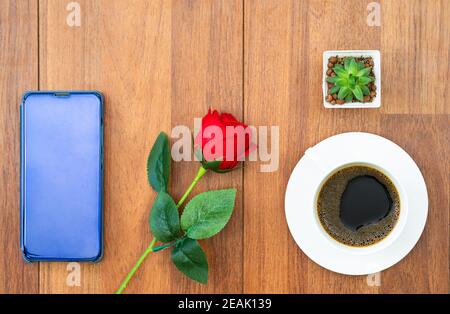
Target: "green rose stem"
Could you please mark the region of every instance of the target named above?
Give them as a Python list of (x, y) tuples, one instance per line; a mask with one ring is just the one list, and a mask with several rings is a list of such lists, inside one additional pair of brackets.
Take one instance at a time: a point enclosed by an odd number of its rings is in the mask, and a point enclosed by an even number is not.
[[(168, 245), (164, 245), (159, 247), (155, 251), (154, 247), (156, 243), (156, 238), (153, 238), (150, 244), (143, 253), (130, 271), (127, 275), (117, 291), (116, 290), (115, 294), (121, 294), (126, 287), (128, 283), (134, 275), (149, 253), (158, 251), (172, 246), (177, 243), (172, 243)], [(177, 204), (178, 209), (184, 202), (188, 196), (200, 179), (204, 176), (208, 169), (201, 167), (198, 171), (196, 176), (190, 185)]]
[(207, 169), (200, 167), (196, 176), (189, 187), (176, 205), (178, 209), (186, 199), (199, 180), (200, 180), (207, 171)]

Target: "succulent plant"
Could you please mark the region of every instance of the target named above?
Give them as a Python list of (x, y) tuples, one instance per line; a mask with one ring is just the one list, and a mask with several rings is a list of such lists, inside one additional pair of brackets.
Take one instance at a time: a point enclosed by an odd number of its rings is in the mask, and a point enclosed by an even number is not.
[(334, 84), (330, 90), (330, 94), (337, 94), (338, 99), (343, 100), (346, 102), (350, 102), (354, 99), (361, 101), (365, 98), (363, 97), (370, 94), (370, 90), (368, 84), (374, 81), (374, 77), (368, 76), (372, 68), (370, 67), (365, 67), (364, 62), (356, 62), (354, 58), (344, 58), (344, 65), (337, 63), (334, 65), (333, 70), (336, 75), (335, 76), (327, 77), (327, 82)]

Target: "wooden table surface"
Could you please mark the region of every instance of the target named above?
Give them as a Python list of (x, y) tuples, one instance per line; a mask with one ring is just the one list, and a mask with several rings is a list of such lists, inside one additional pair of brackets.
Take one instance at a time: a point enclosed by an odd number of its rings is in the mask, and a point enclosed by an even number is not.
[[(449, 96), (450, 2), (446, 0), (381, 0), (381, 26), (367, 26), (368, 0), (318, 0), (288, 1), (266, 0), (169, 1), (77, 0), (81, 7), (81, 26), (70, 27), (66, 22), (68, 0), (0, 0), (0, 293), (112, 293), (151, 240), (147, 219), (155, 194), (148, 187), (145, 169), (147, 153), (160, 130), (168, 132), (176, 125), (193, 126), (193, 118), (202, 116), (210, 106), (232, 113), (250, 125), (280, 126), (280, 165), (277, 172), (260, 173), (260, 162), (248, 162), (245, 168), (223, 175), (208, 174), (194, 190), (235, 187), (238, 191), (235, 213), (226, 229), (216, 237), (202, 242), (209, 258), (210, 280), (208, 285), (195, 284), (182, 276), (169, 261), (167, 251), (149, 256), (125, 292), (132, 293), (440, 293), (449, 293), (449, 136)], [(424, 233), (412, 252), (397, 265), (381, 273), (381, 286), (368, 286), (366, 276), (344, 276), (325, 270), (307, 258), (296, 245), (289, 233), (284, 214), (284, 193), (291, 170), (307, 148), (332, 135), (348, 131), (364, 131), (379, 134), (398, 143), (414, 158), (424, 175), (429, 195), (429, 215)], [(66, 285), (67, 263), (23, 263), (19, 248), (19, 105), (24, 90), (97, 89), (106, 95), (105, 120), (105, 255), (101, 264), (81, 264), (81, 286)], [(336, 49), (379, 49), (382, 57), (382, 108), (362, 110), (325, 110), (321, 102), (322, 51)], [(198, 164), (191, 162), (174, 162), (170, 192), (178, 199), (195, 174)]]

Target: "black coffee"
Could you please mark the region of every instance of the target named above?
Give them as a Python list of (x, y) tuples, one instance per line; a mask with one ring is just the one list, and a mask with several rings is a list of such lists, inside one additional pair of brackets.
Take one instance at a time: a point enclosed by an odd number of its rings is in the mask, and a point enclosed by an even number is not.
[(393, 229), (398, 219), (400, 210), (400, 200), (399, 195), (394, 185), (388, 177), (381, 172), (373, 168), (365, 166), (350, 166), (336, 172), (324, 183), (318, 196), (317, 204), (318, 214), (321, 224), (331, 237), (344, 244), (358, 247), (371, 245), (385, 238)]

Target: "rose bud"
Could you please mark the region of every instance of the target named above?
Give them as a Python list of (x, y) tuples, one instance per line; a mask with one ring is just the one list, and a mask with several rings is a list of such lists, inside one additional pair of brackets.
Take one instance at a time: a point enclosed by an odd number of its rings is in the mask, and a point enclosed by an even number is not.
[(219, 114), (217, 110), (213, 110), (209, 109), (207, 114), (202, 119), (201, 131), (197, 134), (194, 143), (194, 147), (197, 158), (201, 161), (203, 168), (212, 170), (218, 172), (228, 172), (235, 168), (239, 162), (244, 160), (257, 146), (251, 142), (252, 131), (248, 126), (238, 120), (232, 115), (228, 113)]

